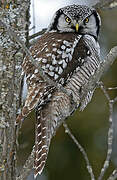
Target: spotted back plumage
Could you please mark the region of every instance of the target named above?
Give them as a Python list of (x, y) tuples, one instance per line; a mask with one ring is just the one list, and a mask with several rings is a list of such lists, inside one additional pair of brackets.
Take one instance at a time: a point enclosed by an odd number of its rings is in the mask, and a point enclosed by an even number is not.
[[(85, 98), (81, 101), (80, 93), (85, 84), (89, 81), (91, 77), (100, 66), (99, 49), (99, 45), (97, 39), (98, 34), (96, 30), (94, 30), (97, 33), (93, 33), (93, 31), (90, 26), (86, 26), (85, 31), (77, 32), (73, 29), (73, 24), (71, 21), (71, 26), (72, 32), (64, 32), (64, 26), (63, 28), (63, 32), (60, 32), (58, 28), (59, 28), (58, 19), (61, 18), (63, 22), (63, 26), (65, 21), (64, 16), (65, 15), (61, 16), (61, 13), (65, 13), (66, 18), (66, 14), (76, 20), (77, 24), (77, 19), (82, 21), (81, 26), (81, 30), (85, 27), (84, 20), (86, 17), (93, 16), (93, 12), (97, 12), (92, 8), (86, 6), (72, 5), (60, 9), (55, 15), (46, 33), (40, 37), (34, 45), (30, 49), (32, 55), (36, 63), (40, 65), (45, 74), (51, 79), (56, 82), (62, 85), (72, 96), (73, 100), (82, 111), (86, 106), (89, 101), (90, 101), (94, 91), (88, 92)], [(28, 115), (33, 109), (36, 109), (36, 115), (35, 138), (35, 149), (34, 170), (35, 178), (41, 173), (45, 165), (51, 139), (56, 132), (56, 131), (66, 117), (70, 116), (71, 112), (71, 108), (72, 104), (71, 99), (68, 95), (60, 91), (50, 84), (48, 84), (40, 74), (39, 71), (31, 61), (29, 57), (25, 57), (22, 66), (27, 78), (28, 92), (24, 107), (23, 108), (21, 114), (17, 117), (17, 121), (22, 119)], [(98, 16), (94, 17), (96, 17), (91, 19), (90, 23), (95, 24), (95, 28), (99, 29), (100, 24), (97, 20)], [(53, 30), (53, 23), (55, 28), (53, 32)], [(68, 29), (70, 26), (68, 23)], [(60, 13), (57, 17), (58, 12)]]

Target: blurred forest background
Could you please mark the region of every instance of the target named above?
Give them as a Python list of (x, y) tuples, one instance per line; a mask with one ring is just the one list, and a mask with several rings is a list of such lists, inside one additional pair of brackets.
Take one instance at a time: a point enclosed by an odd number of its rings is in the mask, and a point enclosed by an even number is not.
[[(78, 109), (72, 116), (68, 118), (67, 123), (70, 128), (72, 132), (85, 149), (88, 155), (90, 161), (93, 167), (94, 172), (97, 178), (99, 174), (106, 156), (107, 144), (107, 136), (109, 124), (108, 120), (109, 112), (108, 104), (106, 99), (104, 95), (100, 89), (96, 89), (91, 102), (88, 105), (82, 113)], [(61, 126), (58, 130), (55, 137), (52, 140), (48, 157), (46, 165), (44, 171), (41, 176), (38, 177), (39, 180), (69, 180), (73, 179), (82, 180), (89, 180), (90, 178), (88, 173), (86, 169), (86, 165), (83, 157), (81, 153), (72, 140), (68, 136), (65, 132), (63, 127)], [(52, 17), (54, 12), (59, 8), (65, 5), (76, 3), (77, 4), (89, 4), (92, 2), (87, 0), (87, 1), (59, 0), (50, 0), (52, 1), (44, 0), (32, 0), (31, 9), (31, 23), (30, 28), (34, 27), (36, 28), (29, 32), (32, 34), (39, 31), (43, 28), (47, 28), (48, 25)], [(117, 45), (117, 8), (110, 10), (104, 10), (99, 12), (102, 20), (102, 24), (99, 41), (101, 48), (101, 58), (103, 59), (109, 51), (113, 46)], [(35, 123), (34, 114), (36, 112), (32, 112), (24, 122), (20, 131), (19, 144), (18, 162), (20, 162), (19, 166), (23, 165), (30, 153), (34, 144), (34, 127)], [(106, 180), (108, 176), (117, 165), (117, 106), (115, 103), (114, 110), (114, 138), (112, 158), (110, 166), (104, 178)], [(117, 63), (116, 60), (107, 72), (106, 72), (101, 80), (103, 81), (106, 87), (113, 87), (117, 86)], [(112, 98), (117, 96), (117, 90), (113, 90), (108, 92)], [(33, 171), (28, 178), (28, 180), (33, 180)]]

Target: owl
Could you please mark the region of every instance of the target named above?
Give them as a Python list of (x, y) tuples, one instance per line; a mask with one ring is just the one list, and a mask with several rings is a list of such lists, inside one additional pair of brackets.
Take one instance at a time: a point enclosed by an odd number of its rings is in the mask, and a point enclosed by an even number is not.
[[(47, 30), (37, 41), (30, 49), (33, 58), (36, 64), (40, 66), (46, 76), (54, 82), (59, 83), (66, 90), (71, 96), (63, 92), (52, 85), (46, 81), (44, 77), (40, 75), (39, 69), (32, 62), (29, 57), (25, 57), (22, 65), (23, 71), (26, 76), (28, 91), (26, 100), (21, 112), (17, 117), (17, 121), (21, 120), (25, 117), (34, 109), (36, 110), (35, 141), (34, 170), (34, 174), (35, 178), (43, 171), (47, 157), (51, 140), (59, 126), (61, 125), (64, 119), (71, 115), (73, 102), (75, 103), (77, 108), (84, 109), (91, 99), (93, 94), (94, 90), (88, 92), (86, 96), (82, 102), (81, 99), (81, 91), (84, 85), (84, 84), (88, 83), (91, 77), (96, 71), (100, 65), (100, 49), (99, 45), (98, 40), (99, 31), (101, 23), (100, 17), (94, 8), (82, 5), (72, 5), (61, 8), (57, 11), (53, 17)], [(72, 102), (71, 97), (72, 95)]]

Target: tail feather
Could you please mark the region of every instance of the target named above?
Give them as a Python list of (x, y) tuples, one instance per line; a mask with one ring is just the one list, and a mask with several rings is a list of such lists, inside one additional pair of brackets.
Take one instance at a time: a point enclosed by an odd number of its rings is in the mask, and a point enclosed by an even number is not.
[(59, 92), (55, 92), (50, 102), (47, 103), (47, 104), (40, 108), (38, 107), (36, 110), (36, 120), (35, 145), (35, 151), (34, 170), (34, 177), (36, 178), (38, 174), (41, 174), (45, 165), (47, 158), (48, 153), (51, 139), (62, 122), (62, 119), (65, 119), (65, 117), (69, 116), (70, 110), (70, 100), (68, 96), (63, 93)]
[(35, 131), (36, 129), (35, 136), (35, 153), (34, 168), (34, 177), (36, 178), (38, 174), (41, 174), (45, 165), (45, 163), (47, 158), (49, 146), (48, 147), (47, 132), (47, 126), (46, 119), (42, 118), (41, 111), (42, 110), (37, 109), (36, 112), (36, 127)]

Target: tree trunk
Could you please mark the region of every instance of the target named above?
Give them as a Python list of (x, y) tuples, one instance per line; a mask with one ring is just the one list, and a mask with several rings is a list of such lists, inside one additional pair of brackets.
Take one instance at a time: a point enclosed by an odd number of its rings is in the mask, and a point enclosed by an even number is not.
[[(17, 114), (17, 110), (19, 109), (20, 100), (19, 96), (20, 92), (21, 68), (21, 64), (23, 59), (23, 52), (21, 48), (13, 39), (14, 38), (9, 37), (8, 33), (4, 28), (0, 26), (0, 180), (15, 180), (17, 171), (16, 168), (16, 135), (15, 122)], [(27, 12), (29, 12), (29, 10), (30, 0), (16, 0), (12, 1), (8, 0), (3, 0), (0, 4), (0, 19), (6, 24), (12, 28), (14, 32), (16, 32), (23, 41), (26, 42), (26, 31), (28, 26), (27, 19)]]

